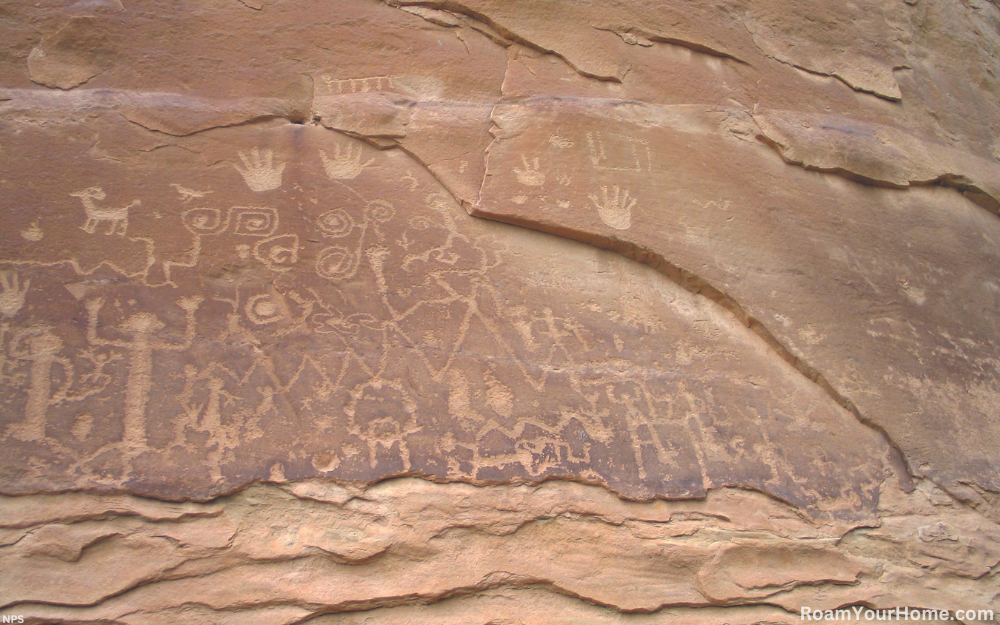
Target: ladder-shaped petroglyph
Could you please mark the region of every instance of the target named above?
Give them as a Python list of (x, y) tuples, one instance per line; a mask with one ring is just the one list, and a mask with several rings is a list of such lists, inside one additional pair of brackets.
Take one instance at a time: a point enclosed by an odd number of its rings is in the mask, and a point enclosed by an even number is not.
[(129, 210), (141, 204), (139, 199), (134, 200), (128, 205), (118, 208), (101, 208), (94, 202), (106, 199), (106, 194), (101, 187), (90, 187), (80, 191), (71, 193), (68, 195), (81, 199), (87, 218), (81, 229), (90, 234), (94, 233), (98, 225), (105, 222), (110, 223), (110, 227), (106, 233), (108, 235), (116, 234), (120, 236), (124, 235), (128, 226)]
[(321, 97), (326, 96), (347, 96), (355, 94), (382, 93), (391, 93), (408, 97), (417, 100), (430, 99), (439, 97), (443, 88), (441, 80), (436, 77), (427, 75), (414, 75), (392, 76), (385, 75), (354, 78), (335, 78), (328, 74), (322, 74), (317, 82), (317, 95)]
[(124, 424), (123, 441), (129, 450), (138, 451), (146, 442), (146, 408), (153, 378), (153, 353), (160, 351), (184, 351), (190, 348), (194, 340), (196, 331), (195, 313), (203, 300), (199, 296), (178, 299), (177, 305), (184, 310), (186, 323), (184, 338), (181, 342), (175, 342), (155, 339), (155, 335), (167, 326), (153, 313), (142, 312), (133, 314), (117, 327), (118, 332), (128, 336), (130, 340), (101, 338), (98, 332), (99, 314), (105, 302), (103, 298), (89, 300), (85, 303), (88, 314), (87, 340), (93, 346), (109, 346), (124, 349), (129, 357), (124, 402)]
[(27, 293), (30, 286), (30, 279), (25, 280), (20, 284), (18, 273), (13, 270), (0, 270), (0, 315), (7, 318), (12, 318), (19, 312), (24, 305)]
[(319, 150), (319, 154), (328, 177), (332, 180), (348, 180), (356, 178), (362, 171), (374, 162), (375, 158), (370, 158), (362, 163), (363, 150), (361, 142), (348, 140), (349, 142), (342, 146), (337, 144), (333, 145), (333, 154), (332, 158), (323, 150)]
[(328, 74), (323, 74), (321, 77), (325, 92), (323, 95), (334, 95), (350, 93), (358, 93), (379, 92), (393, 89), (393, 78), (389, 76), (376, 76), (359, 78), (337, 79)]
[(586, 139), (591, 162), (594, 168), (600, 170), (641, 173), (651, 171), (651, 155), (648, 141), (621, 134), (602, 131), (586, 132)]
[(238, 155), (242, 165), (238, 163), (230, 163), (240, 174), (249, 188), (255, 192), (263, 192), (278, 189), (282, 184), (282, 173), (285, 167), (285, 163), (275, 163), (273, 150), (266, 148), (262, 149), (255, 147), (249, 152), (240, 151)]

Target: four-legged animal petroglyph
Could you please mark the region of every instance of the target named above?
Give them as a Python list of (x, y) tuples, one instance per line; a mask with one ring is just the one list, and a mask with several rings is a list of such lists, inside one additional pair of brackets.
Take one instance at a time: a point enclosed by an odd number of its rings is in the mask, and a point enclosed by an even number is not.
[(19, 284), (19, 278), (16, 271), (0, 271), (0, 306), (0, 314), (4, 317), (14, 317), (21, 309), (25, 302), (26, 295), (30, 285), (30, 279), (24, 281), (23, 285)]
[(628, 229), (631, 224), (631, 209), (635, 207), (637, 200), (630, 197), (628, 189), (623, 191), (617, 186), (613, 186), (613, 191), (609, 194), (607, 186), (602, 185), (600, 198), (596, 193), (587, 194), (591, 201), (598, 210), (599, 216), (604, 223), (612, 228), (620, 230)]
[(153, 335), (166, 326), (152, 313), (136, 313), (119, 325), (118, 330), (132, 339), (128, 340), (105, 339), (98, 336), (98, 317), (105, 300), (99, 298), (87, 301), (88, 321), (87, 337), (90, 345), (119, 347), (127, 350), (129, 359), (124, 402), (124, 429), (123, 440), (130, 449), (137, 450), (145, 443), (146, 433), (145, 412), (152, 381), (153, 351), (185, 351), (193, 344), (196, 330), (194, 315), (203, 299), (199, 297), (181, 298), (177, 304), (186, 312), (186, 324), (184, 340), (179, 343), (153, 339)]
[(248, 187), (254, 192), (263, 192), (280, 188), (282, 184), (282, 173), (285, 167), (285, 163), (274, 163), (273, 158), (273, 151), (267, 148), (263, 149), (255, 147), (248, 153), (240, 151), (238, 155), (243, 165), (232, 163), (233, 167), (240, 173)]
[(128, 224), (128, 214), (130, 209), (141, 204), (140, 200), (135, 200), (128, 205), (120, 208), (102, 208), (96, 205), (94, 200), (104, 200), (107, 196), (101, 187), (91, 187), (81, 191), (70, 193), (71, 196), (80, 198), (83, 204), (87, 219), (82, 229), (86, 232), (92, 234), (101, 222), (110, 222), (111, 228), (105, 233), (109, 235), (116, 233), (120, 236), (125, 234)]

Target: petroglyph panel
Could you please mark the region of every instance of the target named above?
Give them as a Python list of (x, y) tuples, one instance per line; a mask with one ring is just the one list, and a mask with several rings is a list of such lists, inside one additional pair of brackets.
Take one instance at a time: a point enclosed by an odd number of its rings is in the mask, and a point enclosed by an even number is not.
[(1000, 356), (1000, 5), (989, 0), (862, 0), (852, 3), (506, 0), (221, 0), (194, 12), (163, 0), (9, 1), (0, 6), (0, 619), (97, 624), (502, 623), (506, 625), (798, 622), (800, 608), (1000, 608)]
[[(493, 113), (496, 140), (490, 147), (489, 170), (474, 214), (575, 238), (624, 253), (725, 304), (771, 339), (777, 353), (825, 386), (833, 397), (885, 431), (898, 444), (911, 469), (963, 492), (969, 480), (992, 491), (1000, 488), (996, 451), (1000, 438), (1000, 343), (997, 332), (1000, 309), (995, 277), (1000, 273), (1000, 222), (980, 205), (983, 195), (964, 195), (940, 186), (911, 187), (905, 191), (865, 186), (829, 173), (810, 172), (775, 157), (771, 146), (749, 140), (736, 111), (705, 108), (600, 105), (587, 98), (500, 104)], [(527, 154), (545, 165), (545, 180), (530, 189), (521, 180)], [(539, 59), (523, 76), (524, 86), (540, 87), (548, 64)], [(870, 171), (884, 168), (869, 159)], [(805, 121), (787, 128), (814, 126)], [(874, 143), (897, 144), (872, 137)], [(831, 118), (821, 128), (833, 128)]]
[[(696, 497), (722, 485), (757, 489), (802, 506), (818, 517), (869, 518), (888, 465), (886, 444), (818, 388), (771, 354), (763, 342), (719, 307), (677, 287), (649, 268), (599, 249), (503, 225), (473, 220), (425, 170), (397, 150), (379, 152), (324, 128), (275, 122), (250, 128), (216, 130), (178, 141), (189, 150), (153, 152), (129, 163), (95, 162), (45, 129), (24, 129), (9, 141), (22, 141), (24, 151), (57, 149), (67, 157), (50, 172), (51, 188), (18, 189), (10, 206), (59, 208), (11, 211), (0, 244), (3, 281), (0, 365), (5, 488), (9, 493), (51, 488), (120, 488), (163, 497), (207, 497), (259, 479), (289, 480), (315, 476), (368, 481), (403, 473), (455, 480), (505, 482), (564, 476), (604, 484), (631, 498)], [(98, 247), (80, 225), (79, 189), (103, 189), (102, 206), (129, 206), (128, 227)], [(619, 229), (643, 209), (623, 186), (594, 191), (590, 210)], [(365, 165), (364, 176), (332, 175), (323, 153)], [(518, 164), (529, 181), (552, 184), (540, 161), (527, 157)], [(60, 236), (60, 244), (25, 239), (20, 231), (34, 227)], [(26, 163), (4, 162), (3, 178), (15, 180)], [(266, 185), (246, 171), (271, 172)], [(169, 179), (149, 175), (170, 166)], [(246, 161), (235, 167), (231, 154), (244, 154)], [(575, 145), (589, 159), (585, 137)]]

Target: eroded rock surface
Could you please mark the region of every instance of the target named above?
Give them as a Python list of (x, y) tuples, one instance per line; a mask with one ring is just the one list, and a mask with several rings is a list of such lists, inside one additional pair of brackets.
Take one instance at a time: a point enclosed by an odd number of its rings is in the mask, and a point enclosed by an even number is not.
[(797, 622), (800, 608), (998, 609), (1000, 466), (1000, 7), (986, 2), (745, 3), (414, 1), (219, 1), (180, 11), (171, 3), (101, 1), (0, 6), (0, 431), (0, 609), (36, 622), (153, 623), (705, 623)]

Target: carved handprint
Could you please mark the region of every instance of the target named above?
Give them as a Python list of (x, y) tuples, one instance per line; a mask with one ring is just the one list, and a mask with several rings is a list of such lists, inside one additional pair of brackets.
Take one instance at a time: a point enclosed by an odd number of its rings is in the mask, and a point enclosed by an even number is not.
[(233, 163), (234, 168), (241, 174), (249, 188), (256, 192), (268, 191), (279, 188), (282, 183), (281, 175), (285, 167), (284, 163), (274, 164), (273, 159), (273, 151), (266, 148), (262, 150), (255, 147), (249, 154), (245, 152), (239, 152), (239, 157), (244, 166)]
[(631, 222), (631, 210), (636, 204), (636, 199), (630, 198), (627, 190), (622, 191), (618, 186), (613, 186), (613, 192), (609, 194), (608, 187), (601, 185), (601, 198), (594, 193), (588, 195), (590, 199), (597, 209), (600, 217), (605, 224), (615, 229), (622, 230), (629, 229)]
[(23, 285), (19, 285), (19, 278), (16, 272), (12, 271), (0, 271), (0, 303), (0, 313), (5, 317), (13, 317), (24, 305), (26, 294), (30, 285), (30, 279), (24, 281)]
[(514, 167), (514, 171), (520, 183), (529, 186), (539, 186), (543, 185), (545, 181), (545, 176), (539, 170), (539, 160), (537, 157), (533, 158), (531, 164), (524, 155), (521, 156), (524, 169)]
[(351, 143), (342, 149), (339, 145), (334, 145), (333, 159), (329, 158), (325, 151), (319, 150), (320, 155), (326, 172), (330, 179), (345, 180), (355, 178), (367, 167), (375, 161), (373, 157), (363, 163), (361, 162), (362, 150), (360, 143)]

